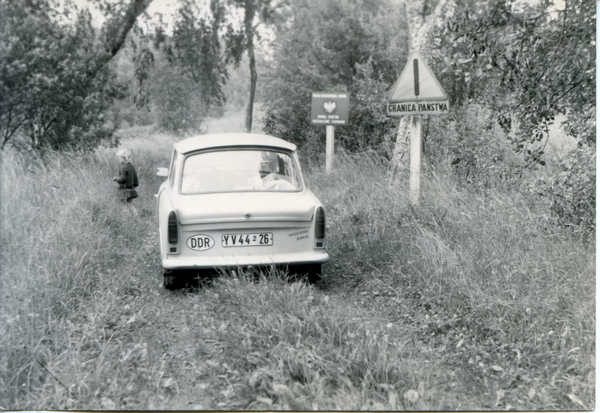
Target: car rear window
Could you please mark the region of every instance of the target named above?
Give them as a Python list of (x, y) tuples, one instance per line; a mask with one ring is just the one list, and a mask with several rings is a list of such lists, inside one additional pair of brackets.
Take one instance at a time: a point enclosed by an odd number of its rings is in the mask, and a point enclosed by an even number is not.
[(222, 192), (253, 192), (258, 191), (281, 192), (297, 191), (301, 190), (300, 175), (293, 158), (287, 153), (277, 151), (252, 149), (254, 150), (237, 150), (209, 151), (191, 155), (185, 159), (182, 174), (180, 189), (181, 194), (196, 194)]

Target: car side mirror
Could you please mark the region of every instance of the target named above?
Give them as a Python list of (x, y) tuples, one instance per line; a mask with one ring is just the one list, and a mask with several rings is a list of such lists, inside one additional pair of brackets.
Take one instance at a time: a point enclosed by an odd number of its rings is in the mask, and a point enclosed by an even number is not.
[(158, 170), (156, 175), (162, 177), (168, 177), (169, 171), (169, 169), (167, 168), (161, 167), (157, 167)]

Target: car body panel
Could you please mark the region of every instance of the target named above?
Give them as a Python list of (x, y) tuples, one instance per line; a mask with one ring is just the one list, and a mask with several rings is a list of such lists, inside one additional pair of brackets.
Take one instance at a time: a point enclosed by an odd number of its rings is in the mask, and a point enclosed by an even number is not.
[[(265, 193), (261, 192), (251, 193), (245, 193), (241, 196), (237, 193), (225, 193), (179, 196), (174, 206), (179, 212), (179, 222), (184, 225), (202, 222), (230, 222), (279, 221), (310, 221), (314, 215), (315, 198), (307, 191), (303, 191), (292, 196), (288, 193)], [(294, 199), (294, 203), (289, 202), (290, 197)], [(240, 200), (244, 201), (240, 205)]]
[[(162, 267), (168, 271), (181, 269), (280, 264), (320, 264), (330, 260), (326, 250), (326, 238), (315, 239), (316, 211), (323, 206), (305, 185), (302, 176), (295, 145), (271, 136), (252, 134), (218, 134), (189, 138), (174, 144), (174, 151), (167, 179), (161, 186), (158, 193), (159, 231)], [(181, 188), (184, 164), (189, 157), (210, 152), (231, 151), (231, 156), (240, 151), (262, 151), (271, 157), (273, 153), (287, 160), (289, 169), (293, 164), (295, 185), (271, 189), (238, 190), (226, 192), (192, 193), (182, 193)], [(171, 244), (168, 240), (168, 217), (172, 210), (177, 213), (178, 243)], [(234, 237), (252, 245), (231, 246), (232, 239), (224, 237)], [(257, 240), (269, 240), (270, 245), (259, 245)]]
[(175, 143), (174, 147), (179, 153), (184, 155), (190, 152), (214, 148), (253, 146), (255, 147), (262, 146), (284, 149), (292, 152), (296, 150), (296, 145), (276, 137), (261, 134), (231, 133), (224, 133), (222, 134), (210, 134), (191, 137)]

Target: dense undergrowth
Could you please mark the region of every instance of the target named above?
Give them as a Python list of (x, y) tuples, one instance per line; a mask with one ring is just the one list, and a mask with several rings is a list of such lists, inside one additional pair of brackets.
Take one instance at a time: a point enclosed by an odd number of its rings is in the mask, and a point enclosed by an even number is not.
[(154, 194), (160, 183), (155, 167), (168, 165), (171, 138), (139, 129), (122, 141), (133, 149), (141, 184), (137, 220), (116, 201), (116, 187), (111, 180), (118, 168), (114, 150), (101, 149), (92, 154), (48, 153), (42, 163), (5, 150), (1, 156), (2, 198), (0, 338), (0, 407), (7, 409), (278, 409), (458, 410), (481, 409), (593, 409), (595, 405), (595, 243), (553, 223), (549, 211), (537, 199), (507, 188), (472, 191), (455, 183), (452, 170), (440, 166), (425, 175), (420, 207), (409, 206), (405, 176), (389, 177), (387, 163), (375, 154), (338, 155), (332, 174), (309, 162), (303, 167), (307, 182), (327, 208), (330, 261), (325, 267), (326, 277), (315, 285), (286, 281), (284, 274), (224, 274), (199, 288), (170, 292), (161, 287)]

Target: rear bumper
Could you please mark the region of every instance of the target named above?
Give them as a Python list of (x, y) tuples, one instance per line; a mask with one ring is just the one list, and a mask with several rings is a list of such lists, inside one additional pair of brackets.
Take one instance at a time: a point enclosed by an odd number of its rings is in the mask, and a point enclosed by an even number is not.
[(324, 263), (329, 260), (329, 254), (324, 250), (316, 250), (312, 252), (306, 252), (288, 253), (272, 255), (225, 256), (209, 256), (205, 257), (195, 256), (196, 257), (188, 256), (168, 255), (162, 261), (162, 267), (166, 270), (189, 269), (206, 269), (218, 267), (253, 266), (266, 265), (289, 264), (293, 265), (302, 264), (315, 264)]

